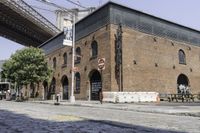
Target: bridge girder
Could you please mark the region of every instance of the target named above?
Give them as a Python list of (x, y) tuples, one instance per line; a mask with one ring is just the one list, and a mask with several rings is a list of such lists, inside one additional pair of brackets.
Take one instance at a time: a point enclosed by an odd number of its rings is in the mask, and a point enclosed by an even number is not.
[(59, 32), (58, 28), (57, 28), (28, 5), (22, 0), (0, 0), (0, 34), (1, 36), (9, 39), (21, 44), (25, 46), (32, 46), (36, 47), (38, 46)]

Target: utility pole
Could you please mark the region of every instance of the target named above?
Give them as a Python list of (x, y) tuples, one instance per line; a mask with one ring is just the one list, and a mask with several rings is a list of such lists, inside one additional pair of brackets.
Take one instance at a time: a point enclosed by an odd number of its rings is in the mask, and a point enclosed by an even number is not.
[(74, 73), (75, 75), (74, 70), (74, 66), (75, 52), (75, 16), (76, 18), (75, 14), (72, 15), (73, 19), (72, 32), (73, 32), (72, 45), (72, 77), (71, 82), (72, 80), (71, 85), (71, 91), (70, 102), (73, 103), (75, 102), (74, 91)]

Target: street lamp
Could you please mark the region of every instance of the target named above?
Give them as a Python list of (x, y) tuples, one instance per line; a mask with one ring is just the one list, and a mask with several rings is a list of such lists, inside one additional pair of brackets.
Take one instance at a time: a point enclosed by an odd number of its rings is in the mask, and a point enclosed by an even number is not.
[(64, 29), (65, 39), (63, 41), (63, 45), (70, 46), (72, 47), (72, 62), (71, 75), (72, 79), (71, 82), (72, 80), (71, 85), (71, 89), (70, 102), (73, 103), (75, 102), (74, 91), (74, 73), (75, 75), (74, 70), (74, 66), (75, 50), (75, 16), (76, 18), (75, 14), (70, 14), (72, 17), (72, 33), (71, 35), (71, 30), (70, 28), (66, 28)]
[[(73, 18), (72, 23), (72, 45), (71, 45), (72, 47), (72, 62), (71, 75), (72, 79), (70, 80), (72, 80), (71, 85), (71, 89), (70, 102), (73, 103), (75, 102), (74, 91), (74, 65), (75, 51), (75, 14), (71, 14), (72, 16), (72, 20)], [(63, 41), (63, 45), (65, 45), (70, 46), (70, 43), (67, 42), (70, 41), (65, 39), (69, 37), (67, 37), (69, 34), (69, 29), (67, 34), (65, 30), (64, 32), (66, 37), (65, 38)]]
[[(67, 32), (66, 30), (64, 31), (65, 35), (65, 39), (63, 41), (63, 45), (71, 46), (72, 48), (72, 59), (71, 78), (72, 76), (71, 82), (72, 80), (71, 85), (71, 89), (70, 102), (73, 103), (75, 102), (74, 89), (74, 66), (75, 50), (75, 22), (76, 14), (69, 10), (56, 4), (51, 2), (48, 0), (39, 0), (42, 2), (47, 3), (47, 4), (58, 8), (68, 13), (72, 18), (72, 34), (68, 34), (71, 32), (69, 30), (71, 29), (67, 29)], [(69, 36), (72, 35), (72, 38)]]

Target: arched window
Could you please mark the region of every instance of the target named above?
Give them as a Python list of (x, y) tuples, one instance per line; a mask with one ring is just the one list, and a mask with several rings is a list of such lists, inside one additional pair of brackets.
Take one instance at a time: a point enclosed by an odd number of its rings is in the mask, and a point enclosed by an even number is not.
[(96, 58), (98, 54), (98, 45), (96, 41), (93, 41), (91, 45), (91, 50), (92, 48), (91, 55), (92, 58)]
[(81, 51), (80, 47), (77, 47), (76, 50), (76, 58), (75, 63), (77, 63), (75, 64), (80, 63), (81, 57)]
[(53, 78), (50, 85), (50, 90), (49, 90), (51, 94), (55, 94), (56, 86), (56, 80), (53, 76)]
[(56, 66), (56, 61), (57, 63), (55, 56), (53, 59), (53, 67), (55, 70)]
[(184, 51), (180, 49), (178, 54), (179, 56), (179, 64), (186, 64), (186, 57)]
[(80, 93), (80, 73), (78, 71), (75, 75), (75, 86), (76, 84), (75, 89), (75, 93)]
[(64, 53), (63, 56), (63, 64), (66, 65), (67, 63), (67, 53)]

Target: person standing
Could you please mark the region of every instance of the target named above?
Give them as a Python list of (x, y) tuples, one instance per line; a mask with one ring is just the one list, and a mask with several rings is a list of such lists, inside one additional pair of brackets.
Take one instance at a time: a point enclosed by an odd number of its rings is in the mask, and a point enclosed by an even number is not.
[(103, 101), (103, 94), (102, 89), (99, 89), (99, 98), (101, 105)]

